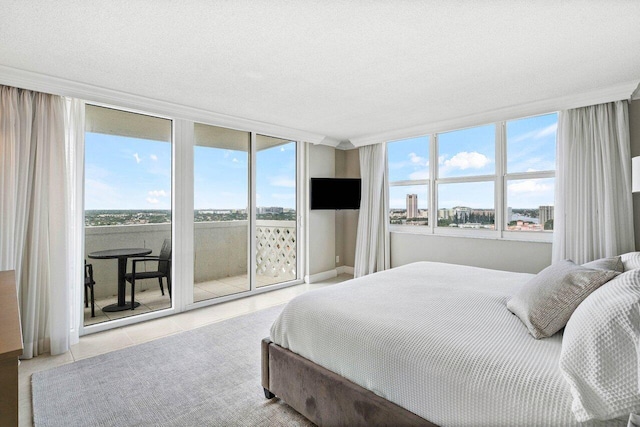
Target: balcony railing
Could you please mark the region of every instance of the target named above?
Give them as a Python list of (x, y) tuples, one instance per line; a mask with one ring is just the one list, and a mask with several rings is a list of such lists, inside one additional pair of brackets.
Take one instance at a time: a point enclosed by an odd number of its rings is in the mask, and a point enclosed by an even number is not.
[[(248, 221), (243, 221), (195, 222), (194, 233), (194, 282), (198, 283), (247, 274), (248, 232)], [(146, 224), (90, 227), (85, 228), (85, 259), (94, 265), (94, 274), (96, 298), (106, 297), (117, 293), (117, 264), (115, 260), (88, 259), (88, 253), (108, 249), (130, 247), (145, 247), (153, 250), (153, 255), (157, 255), (165, 238), (171, 237), (171, 224)], [(297, 242), (295, 221), (260, 221), (256, 221), (256, 274), (274, 279), (270, 282), (291, 280), (297, 276)], [(157, 286), (156, 282), (148, 280), (136, 285), (136, 290), (143, 290)]]

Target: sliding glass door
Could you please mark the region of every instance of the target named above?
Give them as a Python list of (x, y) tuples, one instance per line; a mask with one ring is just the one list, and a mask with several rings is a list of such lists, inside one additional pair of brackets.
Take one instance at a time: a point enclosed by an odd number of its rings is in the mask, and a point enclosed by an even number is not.
[[(85, 142), (85, 287), (86, 303), (83, 326), (92, 326), (87, 331), (105, 330), (110, 327), (97, 324), (165, 309), (173, 310), (141, 317), (147, 319), (264, 291), (270, 286), (278, 287), (298, 280), (298, 142), (183, 120), (174, 120), (87, 104)], [(171, 165), (175, 158), (180, 169), (173, 173)], [(173, 233), (174, 206), (177, 227)], [(119, 326), (134, 320), (112, 324)], [(176, 186), (174, 199), (171, 185)]]
[(296, 143), (292, 141), (260, 135), (256, 135), (256, 223), (255, 227), (256, 249), (256, 288), (291, 281), (297, 278), (297, 178), (296, 170), (297, 160)]
[(172, 120), (92, 105), (87, 105), (85, 128), (85, 234), (84, 238), (85, 278), (84, 296), (85, 300), (84, 321), (85, 326), (172, 307), (170, 287), (172, 264), (172, 244), (171, 240), (172, 218), (171, 202), (172, 170)]
[(249, 159), (250, 133), (195, 123), (194, 130), (194, 271), (193, 301), (197, 302), (250, 291), (250, 282), (248, 273), (249, 221), (248, 211), (249, 183)]

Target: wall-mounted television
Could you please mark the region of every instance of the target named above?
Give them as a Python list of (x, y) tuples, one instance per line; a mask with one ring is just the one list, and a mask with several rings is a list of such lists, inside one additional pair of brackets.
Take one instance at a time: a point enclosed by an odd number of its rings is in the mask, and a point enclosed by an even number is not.
[(359, 209), (361, 196), (361, 179), (357, 178), (311, 178), (310, 183), (310, 208), (313, 210)]

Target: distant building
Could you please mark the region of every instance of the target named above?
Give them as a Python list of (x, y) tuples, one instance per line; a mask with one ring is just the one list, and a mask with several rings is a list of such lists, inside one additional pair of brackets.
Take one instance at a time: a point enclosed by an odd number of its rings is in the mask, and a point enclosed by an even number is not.
[(416, 218), (419, 216), (418, 207), (418, 198), (417, 194), (407, 194), (406, 199), (406, 217), (409, 218)]
[(513, 215), (513, 211), (512, 207), (508, 207), (507, 210), (507, 223), (510, 223), (512, 220)]
[(472, 211), (472, 209), (468, 207), (464, 207), (458, 206), (453, 208), (453, 215), (450, 215), (457, 217), (457, 220), (458, 224), (463, 224), (468, 222), (469, 221), (469, 217)]
[(279, 214), (283, 213), (284, 209), (283, 207), (257, 207), (257, 210), (256, 208), (258, 214), (266, 214), (270, 213), (275, 214)]
[(543, 227), (548, 220), (553, 220), (554, 218), (554, 206), (539, 206), (539, 224)]

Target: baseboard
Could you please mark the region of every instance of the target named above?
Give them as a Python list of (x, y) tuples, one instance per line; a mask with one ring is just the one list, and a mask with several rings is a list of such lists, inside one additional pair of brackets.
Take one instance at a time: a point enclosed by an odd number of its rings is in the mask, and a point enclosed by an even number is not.
[(318, 273), (311, 275), (306, 275), (304, 279), (306, 283), (314, 283), (325, 280), (337, 277), (338, 274), (337, 269), (327, 271)]
[(347, 274), (354, 275), (354, 267), (348, 266), (339, 266), (341, 267), (337, 267), (336, 270), (338, 275), (343, 274)]

